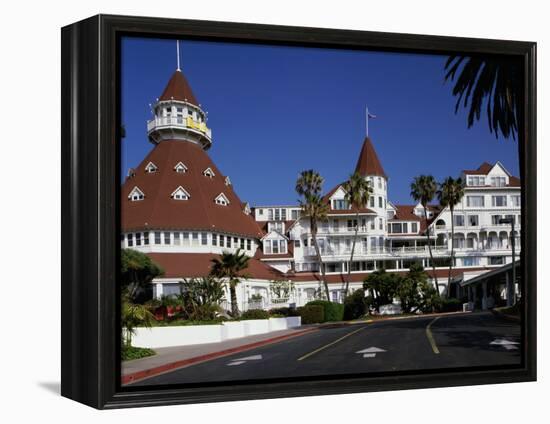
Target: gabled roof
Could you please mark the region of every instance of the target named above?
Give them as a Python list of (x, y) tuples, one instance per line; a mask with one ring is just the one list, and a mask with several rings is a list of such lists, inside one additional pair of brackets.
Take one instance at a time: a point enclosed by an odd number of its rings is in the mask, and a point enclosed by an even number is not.
[(509, 183), (505, 187), (521, 187), (521, 180), (517, 177), (510, 174), (498, 160), (495, 164), (491, 164), (487, 162), (483, 162), (477, 169), (473, 170), (464, 170), (461, 172), (465, 175), (487, 175), (498, 163), (504, 171), (509, 177)]
[(187, 80), (181, 71), (177, 70), (173, 74), (158, 101), (165, 101), (172, 100), (185, 101), (194, 105), (199, 105), (199, 103), (194, 95), (190, 86)]
[(371, 209), (367, 208), (363, 208), (357, 209), (354, 205), (350, 209), (344, 210), (337, 210), (333, 209), (330, 200), (331, 198), (338, 189), (341, 188), (343, 189), (344, 182), (339, 184), (334, 187), (326, 194), (322, 198), (325, 203), (329, 205), (329, 209), (328, 214), (329, 216), (334, 215), (345, 215), (354, 214), (358, 212), (365, 214), (376, 214), (376, 212)]
[[(151, 229), (197, 230), (221, 232), (255, 238), (261, 237), (261, 229), (251, 216), (244, 213), (242, 209), (242, 202), (234, 191), (234, 186), (225, 186), (224, 177), (205, 151), (198, 144), (176, 140), (166, 140), (155, 146), (137, 168), (139, 172), (133, 177), (125, 180), (121, 190), (121, 222), (123, 231)], [(185, 202), (175, 200), (170, 197), (175, 188), (180, 186), (184, 189), (193, 196)], [(141, 202), (130, 202), (127, 196), (136, 185), (147, 195)], [(172, 166), (180, 161), (189, 165), (186, 173), (175, 173)], [(229, 201), (228, 206), (215, 205), (214, 200), (222, 191)], [(156, 173), (143, 173), (145, 165), (152, 161), (159, 167)], [(206, 178), (201, 174), (205, 168), (210, 168), (217, 174), (211, 178)]]
[(387, 178), (370, 138), (366, 137), (363, 144), (357, 163), (356, 168), (356, 172), (360, 173), (363, 176), (371, 175), (380, 176)]

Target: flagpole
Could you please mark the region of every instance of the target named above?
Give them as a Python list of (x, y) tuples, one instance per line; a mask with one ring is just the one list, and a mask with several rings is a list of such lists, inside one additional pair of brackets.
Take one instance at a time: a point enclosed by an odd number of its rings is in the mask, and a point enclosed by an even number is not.
[(178, 71), (182, 70), (180, 68), (180, 61), (179, 44), (179, 40), (177, 40), (177, 71)]
[(366, 106), (366, 137), (368, 137), (369, 133), (369, 126), (368, 128), (369, 121), (368, 123), (369, 119), (368, 106)]

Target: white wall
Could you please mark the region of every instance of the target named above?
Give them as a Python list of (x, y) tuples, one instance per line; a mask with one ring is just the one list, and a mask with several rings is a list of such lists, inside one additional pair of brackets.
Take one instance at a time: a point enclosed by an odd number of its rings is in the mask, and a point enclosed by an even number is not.
[[(204, 19), (366, 30), (529, 40), (538, 40), (539, 87), (538, 113), (539, 165), (539, 217), (550, 209), (550, 184), (550, 167), (544, 166), (550, 158), (548, 120), (541, 119), (550, 115), (548, 85), (550, 34), (548, 30), (546, 4), (538, 0), (513, 1), (509, 0), (493, 1), (464, 0), (460, 2), (423, 1), (359, 2), (350, 0), (305, 2), (285, 0), (258, 2), (244, 0), (222, 1), (203, 0), (193, 8), (186, 3), (161, 4), (143, 0), (68, 2), (56, 0), (46, 2), (22, 1), (5, 3), (3, 11), (4, 21), (0, 28), (3, 52), (11, 66), (3, 66), (0, 91), (6, 101), (0, 103), (1, 116), (8, 120), (0, 147), (4, 161), (2, 185), (3, 197), (11, 207), (3, 208), (4, 238), (11, 241), (3, 251), (10, 259), (3, 278), (12, 289), (25, 280), (25, 298), (27, 311), (41, 311), (37, 332), (37, 313), (21, 313), (20, 302), (10, 300), (3, 303), (5, 317), (17, 317), (18, 325), (4, 325), (4, 339), (14, 341), (0, 353), (3, 366), (1, 391), (3, 396), (2, 416), (15, 421), (43, 421), (45, 417), (54, 416), (60, 422), (95, 423), (99, 421), (106, 424), (130, 421), (135, 424), (178, 420), (199, 421), (206, 417), (222, 418), (225, 423), (256, 424), (259, 416), (264, 424), (280, 423), (282, 417), (321, 423), (340, 422), (348, 411), (368, 410), (368, 421), (384, 423), (397, 404), (402, 411), (417, 411), (419, 405), (429, 404), (431, 417), (445, 417), (446, 423), (511, 421), (516, 422), (538, 421), (547, 414), (547, 394), (550, 389), (548, 361), (539, 361), (539, 383), (468, 387), (240, 402), (132, 409), (99, 412), (59, 396), (60, 315), (59, 268), (60, 252), (60, 145), (59, 141), (60, 81), (60, 27), (100, 12), (149, 16)], [(541, 304), (549, 294), (548, 285), (540, 284), (538, 288), (539, 308), (539, 353), (548, 352), (550, 313)], [(25, 137), (25, 129), (29, 128), (28, 114), (23, 113), (30, 99), (39, 99), (45, 106), (34, 116), (33, 129), (40, 129), (41, 137)], [(40, 275), (29, 278), (29, 242), (38, 230), (46, 245), (33, 258), (33, 269), (40, 270)], [(410, 413), (407, 424), (426, 423), (425, 414)], [(550, 258), (548, 243), (539, 243), (539, 258)], [(550, 237), (548, 226), (539, 225), (540, 241)], [(41, 188), (29, 197), (25, 188), (36, 186), (38, 180)], [(21, 328), (32, 328), (31, 337), (22, 337)], [(40, 167), (40, 178), (28, 168), (29, 164)]]

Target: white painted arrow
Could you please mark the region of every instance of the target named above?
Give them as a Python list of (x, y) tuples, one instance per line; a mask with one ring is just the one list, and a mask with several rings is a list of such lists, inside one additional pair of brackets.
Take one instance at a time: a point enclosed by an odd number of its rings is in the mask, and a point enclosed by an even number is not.
[(226, 366), (234, 366), (243, 364), (247, 362), (247, 361), (260, 360), (262, 359), (262, 355), (261, 354), (259, 355), (254, 355), (246, 357), (235, 359), (226, 364), (228, 365)]
[(255, 355), (242, 358), (236, 359), (234, 360), (239, 361), (245, 361), (256, 360), (260, 360), (262, 359), (262, 355), (260, 353), (259, 355)]
[(501, 346), (507, 350), (516, 350), (519, 348), (515, 345), (517, 345), (520, 343), (501, 338), (499, 339), (495, 339), (492, 343), (491, 341), (490, 345), (494, 345)]
[(370, 358), (375, 357), (377, 353), (386, 352), (386, 350), (380, 348), (375, 347), (371, 347), (355, 352), (359, 354), (363, 353), (363, 358)]

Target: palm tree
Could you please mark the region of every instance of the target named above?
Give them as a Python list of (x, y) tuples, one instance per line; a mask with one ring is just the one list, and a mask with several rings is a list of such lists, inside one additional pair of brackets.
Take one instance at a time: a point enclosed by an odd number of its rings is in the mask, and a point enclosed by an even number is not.
[(356, 221), (355, 230), (350, 257), (350, 261), (348, 267), (348, 271), (345, 288), (344, 295), (345, 297), (348, 293), (350, 280), (351, 267), (353, 260), (359, 228), (358, 222), (359, 222), (359, 210), (365, 208), (368, 203), (369, 198), (372, 193), (372, 188), (367, 180), (356, 171), (345, 184), (344, 182), (343, 188), (346, 192), (345, 199), (350, 205), (356, 208), (355, 221)]
[(437, 195), (440, 205), (443, 208), (448, 207), (451, 215), (451, 258), (449, 266), (448, 285), (448, 291), (450, 288), (451, 280), (451, 276), (454, 258), (454, 208), (462, 199), (464, 195), (464, 181), (460, 178), (454, 179), (451, 177), (447, 177), (440, 185)]
[(428, 218), (427, 209), (428, 203), (432, 201), (436, 193), (437, 188), (437, 184), (433, 176), (429, 175), (421, 175), (414, 178), (413, 183), (411, 183), (411, 197), (422, 205), (424, 212), (425, 228), (430, 258), (434, 274), (435, 286), (439, 296), (439, 289), (433, 256), (430, 237), (430, 230), (428, 227)]
[(313, 170), (304, 170), (300, 175), (296, 182), (296, 192), (304, 198), (299, 200), (303, 216), (309, 218), (310, 229), (311, 235), (320, 269), (322, 283), (324, 287), (327, 300), (330, 301), (330, 294), (325, 275), (325, 270), (323, 265), (322, 258), (317, 238), (318, 226), (319, 222), (327, 219), (328, 210), (328, 206), (323, 200), (320, 195), (324, 180), (320, 174)]
[[(490, 131), (498, 138), (499, 130), (505, 138), (511, 136), (515, 139), (517, 134), (522, 137), (523, 85), (523, 72), (521, 60), (510, 58), (494, 57), (469, 57), (458, 55), (451, 55), (445, 65), (446, 74), (444, 80), (456, 80), (452, 94), (458, 98), (455, 107), (455, 114), (462, 104), (465, 109), (469, 103), (468, 121), (468, 128), (472, 126), (475, 120), (479, 120), (482, 108), (485, 102)], [(455, 76), (460, 69), (460, 75)]]
[(141, 326), (149, 328), (151, 327), (154, 321), (154, 316), (145, 305), (132, 303), (132, 298), (129, 292), (125, 290), (122, 295), (121, 322), (122, 322), (123, 332), (122, 339), (125, 346), (127, 347), (131, 346), (132, 337), (135, 333), (136, 327)]
[(243, 271), (248, 268), (248, 264), (250, 259), (244, 252), (238, 249), (236, 253), (223, 252), (219, 259), (217, 258), (212, 259), (212, 264), (211, 275), (220, 278), (226, 278), (228, 281), (230, 290), (231, 306), (231, 313), (233, 317), (237, 317), (239, 312), (236, 294), (236, 287), (240, 282), (242, 278), (248, 278), (246, 274), (243, 274)]

